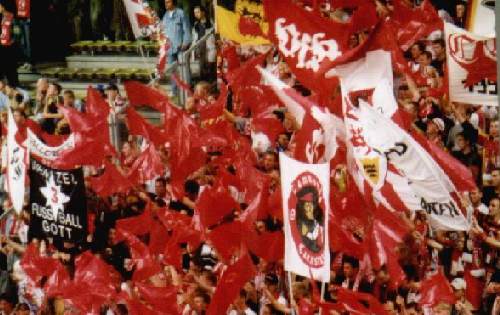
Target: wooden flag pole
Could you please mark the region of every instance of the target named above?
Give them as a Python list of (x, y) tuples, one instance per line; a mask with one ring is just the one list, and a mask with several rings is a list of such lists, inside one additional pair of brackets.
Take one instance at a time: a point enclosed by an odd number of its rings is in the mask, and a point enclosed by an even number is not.
[[(321, 282), (321, 285), (320, 302), (324, 302), (324, 298), (325, 292), (326, 284), (325, 282)], [(322, 313), (322, 310), (320, 306), (319, 313), (319, 315), (323, 314)]]
[(293, 293), (292, 282), (291, 272), (289, 271), (287, 272), (288, 280), (289, 291), (290, 301), (290, 307), (292, 315), (297, 315), (293, 307), (294, 303)]

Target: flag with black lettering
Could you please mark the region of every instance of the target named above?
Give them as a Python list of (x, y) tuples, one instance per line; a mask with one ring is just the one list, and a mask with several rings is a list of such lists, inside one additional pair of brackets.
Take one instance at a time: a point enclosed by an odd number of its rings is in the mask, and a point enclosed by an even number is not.
[(7, 175), (6, 173), (7, 190), (14, 209), (18, 214), (22, 211), (24, 202), (26, 169), (26, 149), (17, 142), (15, 136), (18, 132), (18, 128), (14, 120), (12, 112), (8, 109), (8, 122), (6, 163)]
[(53, 169), (43, 164), (32, 157), (30, 160), (30, 205), (31, 213), (30, 230), (33, 237), (45, 238), (50, 237), (56, 240), (64, 241), (77, 242), (83, 241), (86, 237), (87, 225), (87, 217), (86, 198), (83, 173), (81, 168), (66, 170)]
[(264, 45), (269, 43), (264, 34), (267, 33), (268, 26), (264, 19), (264, 8), (260, 0), (217, 0), (215, 10), (217, 32), (224, 38), (241, 44), (250, 45)]

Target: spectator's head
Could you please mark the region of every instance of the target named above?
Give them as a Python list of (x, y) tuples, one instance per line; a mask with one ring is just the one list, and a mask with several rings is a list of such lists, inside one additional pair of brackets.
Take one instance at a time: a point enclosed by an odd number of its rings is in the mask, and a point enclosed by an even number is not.
[(17, 108), (13, 110), (13, 116), (14, 120), (18, 126), (24, 124), (26, 119), (26, 113), (21, 108)]
[(10, 296), (7, 294), (3, 294), (1, 295), (0, 296), (0, 313), (3, 314), (10, 314), (13, 312), (15, 304), (15, 300), (14, 297)]
[(458, 18), (465, 18), (466, 10), (466, 2), (462, 1), (460, 1), (456, 4), (455, 9), (455, 17)]
[(357, 272), (358, 266), (359, 268), (359, 263), (357, 259), (353, 257), (348, 256), (344, 256), (346, 257), (343, 257), (342, 268), (342, 272), (345, 277), (350, 279), (354, 278)]
[(210, 85), (209, 83), (205, 81), (201, 81), (195, 85), (194, 91), (194, 95), (195, 99), (206, 99), (209, 93), (210, 89)]
[(161, 178), (157, 178), (155, 182), (155, 193), (158, 197), (163, 198), (165, 197), (166, 193), (166, 186), (167, 182), (165, 178), (159, 177)]
[(274, 273), (269, 273), (265, 276), (265, 280), (264, 281), (266, 286), (272, 293), (276, 292), (278, 288), (279, 280), (278, 276)]
[(3, 92), (1, 93), (5, 92), (6, 81), (4, 80), (0, 80), (0, 92)]
[(461, 132), (457, 134), (455, 138), (455, 143), (457, 147), (460, 151), (464, 151), (469, 149), (470, 147), (470, 140), (468, 137), (467, 138), (463, 132)]
[(185, 182), (184, 189), (186, 194), (189, 199), (193, 201), (196, 200), (197, 197), (200, 189), (200, 186), (197, 181), (193, 180), (188, 180)]
[(116, 84), (112, 83), (111, 83), (106, 87), (105, 91), (106, 97), (107, 95), (108, 100), (114, 101), (119, 94), (119, 90)]
[(445, 44), (444, 40), (440, 38), (441, 39), (437, 39), (432, 42), (432, 49), (436, 58), (439, 59), (440, 59), (447, 55), (446, 54), (445, 48)]
[(390, 278), (390, 277), (385, 266), (382, 266), (376, 273), (376, 278), (377, 282), (381, 284), (385, 284), (389, 282)]
[(441, 302), (433, 307), (433, 315), (451, 315), (451, 311), (452, 309), (451, 305), (447, 303)]
[(30, 313), (30, 309), (28, 304), (24, 303), (21, 303), (17, 305), (15, 309), (14, 315), (29, 315)]
[(205, 7), (201, 6), (195, 6), (193, 11), (195, 19), (198, 20), (202, 20), (206, 18), (207, 12)]
[(247, 308), (246, 303), (246, 291), (243, 289), (241, 289), (237, 297), (234, 301), (233, 304), (236, 309), (240, 312), (245, 312), (246, 308)]
[(426, 133), (429, 138), (432, 138), (439, 135), (443, 132), (445, 127), (444, 122), (441, 118), (433, 118), (427, 122), (427, 126)]
[(36, 91), (38, 92), (42, 92), (46, 93), (49, 85), (48, 79), (42, 77), (37, 80), (36, 87)]
[(410, 47), (410, 53), (411, 57), (414, 61), (418, 61), (417, 60), (422, 53), (424, 50), (425, 52), (425, 45), (421, 42), (417, 42)]
[(57, 83), (53, 82), (48, 84), (47, 95), (49, 97), (54, 97), (59, 96), (62, 90), (62, 86)]
[(466, 288), (466, 283), (464, 279), (462, 278), (455, 278), (451, 283), (455, 296), (458, 300), (462, 299), (464, 297)]
[(201, 314), (205, 312), (207, 307), (210, 302), (210, 297), (205, 291), (201, 290), (196, 290), (198, 291), (194, 293), (193, 300), (193, 310), (197, 312), (197, 314)]
[(499, 133), (499, 126), (500, 122), (496, 120), (490, 123), (489, 130), (489, 135), (493, 137), (498, 137)]
[(492, 186), (496, 187), (500, 187), (500, 168), (496, 168), (492, 170), (491, 175), (491, 182)]
[(9, 82), (8, 81), (5, 85), (5, 89), (4, 90), (6, 95), (11, 98), (14, 97), (17, 91), (16, 92), (16, 87)]
[(431, 64), (432, 58), (432, 54), (428, 51), (424, 51), (419, 55), (418, 59), (418, 63), (422, 66), (427, 66)]
[(75, 101), (75, 95), (73, 91), (71, 90), (65, 90), (63, 94), (63, 105), (66, 107), (74, 107)]
[(262, 167), (264, 171), (269, 172), (275, 169), (277, 165), (277, 158), (275, 153), (273, 152), (266, 152), (262, 157)]
[(165, 0), (165, 7), (167, 11), (169, 11), (174, 10), (177, 4), (177, 1), (175, 0)]
[(476, 189), (471, 190), (469, 194), (470, 199), (473, 206), (478, 206), (480, 203), (481, 205), (481, 200), (483, 195), (481, 190), (478, 188), (474, 188)]
[(397, 315), (398, 313), (394, 302), (390, 300), (389, 300), (384, 303), (384, 308), (388, 314), (393, 315)]
[(500, 199), (496, 197), (494, 198), (492, 198), (489, 203), (489, 214), (493, 216), (500, 214)]

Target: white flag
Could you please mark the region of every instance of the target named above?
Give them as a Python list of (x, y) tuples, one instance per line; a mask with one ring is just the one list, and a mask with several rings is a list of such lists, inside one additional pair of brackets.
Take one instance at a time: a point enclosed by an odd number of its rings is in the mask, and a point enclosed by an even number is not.
[(7, 145), (7, 188), (10, 199), (16, 212), (19, 213), (22, 211), (24, 202), (26, 169), (27, 169), (25, 161), (26, 157), (26, 149), (17, 143), (15, 136), (18, 130), (18, 128), (14, 120), (11, 110), (9, 108), (8, 113), (8, 122)]
[[(359, 123), (363, 126), (362, 131), (365, 140), (368, 146), (384, 154), (387, 158), (387, 162), (394, 166), (406, 179), (409, 186), (420, 201), (420, 209), (425, 210), (429, 216), (431, 224), (434, 228), (442, 230), (468, 230), (469, 225), (457, 202), (458, 194), (454, 185), (448, 176), (434, 160), (410, 135), (391, 120), (383, 116), (369, 104), (360, 99), (359, 106)], [(400, 198), (405, 199), (404, 195), (400, 194)]]
[(152, 32), (152, 28), (151, 25), (153, 24), (150, 14), (146, 11), (145, 6), (142, 0), (123, 0), (134, 36), (137, 38), (149, 36)]
[(288, 157), (284, 153), (280, 153), (280, 164), (284, 219), (285, 241), (285, 270), (290, 271), (305, 277), (310, 277), (311, 273), (314, 279), (324, 282), (329, 282), (330, 276), (330, 257), (328, 231), (329, 195), (330, 186), (329, 173), (329, 163), (319, 164), (305, 164)]
[(27, 141), (28, 145), (29, 153), (43, 159), (47, 161), (52, 161), (58, 158), (61, 153), (66, 150), (73, 149), (75, 146), (75, 137), (73, 133), (66, 139), (63, 143), (56, 147), (52, 147), (48, 146), (44, 143), (29, 129), (27, 131), (28, 137)]
[(478, 105), (498, 106), (498, 93), (496, 81), (497, 72), (496, 41), (496, 37), (486, 37), (473, 34), (446, 22), (445, 24), (445, 36), (449, 84), (450, 100), (454, 102), (459, 102)]

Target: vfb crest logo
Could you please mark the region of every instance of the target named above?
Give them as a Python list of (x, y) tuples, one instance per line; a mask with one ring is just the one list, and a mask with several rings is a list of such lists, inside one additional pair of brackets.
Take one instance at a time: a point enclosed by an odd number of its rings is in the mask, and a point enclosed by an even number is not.
[(288, 198), (289, 221), (292, 237), (299, 255), (304, 263), (310, 267), (317, 268), (324, 265), (325, 235), (325, 201), (323, 195), (323, 188), (320, 181), (317, 176), (309, 172), (304, 172), (297, 176), (292, 183), (291, 192)]

